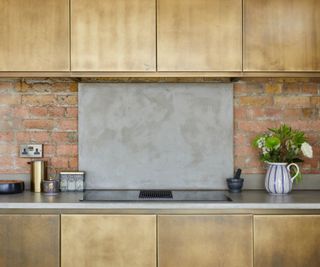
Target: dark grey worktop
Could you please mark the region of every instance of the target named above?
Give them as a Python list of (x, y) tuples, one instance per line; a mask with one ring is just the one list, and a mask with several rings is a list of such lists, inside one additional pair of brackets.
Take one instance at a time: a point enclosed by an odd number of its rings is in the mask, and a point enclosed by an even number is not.
[(158, 201), (154, 202), (80, 202), (79, 200), (83, 198), (83, 193), (63, 193), (53, 196), (49, 196), (38, 193), (34, 193), (27, 191), (21, 194), (9, 195), (0, 195), (0, 209), (68, 209), (72, 210), (75, 209), (79, 210), (86, 209), (146, 209), (151, 210), (164, 209), (168, 210), (175, 209), (181, 210), (188, 209), (237, 209), (297, 209), (320, 210), (320, 191), (294, 191), (287, 195), (274, 196), (269, 194), (262, 190), (257, 190), (253, 191), (244, 191), (239, 194), (232, 194), (225, 191), (225, 194), (233, 200), (232, 202), (162, 202)]

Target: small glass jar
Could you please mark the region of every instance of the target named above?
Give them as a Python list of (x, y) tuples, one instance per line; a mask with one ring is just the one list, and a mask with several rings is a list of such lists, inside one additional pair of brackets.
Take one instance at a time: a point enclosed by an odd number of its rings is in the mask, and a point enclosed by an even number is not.
[(47, 194), (54, 195), (59, 193), (59, 180), (43, 180), (41, 183), (42, 188), (42, 192), (45, 194)]

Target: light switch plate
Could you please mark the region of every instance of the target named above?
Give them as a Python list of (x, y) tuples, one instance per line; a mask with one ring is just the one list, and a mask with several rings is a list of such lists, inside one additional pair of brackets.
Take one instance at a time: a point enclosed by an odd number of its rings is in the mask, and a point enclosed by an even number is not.
[(20, 157), (35, 158), (39, 158), (43, 157), (43, 145), (41, 144), (22, 144), (24, 145), (20, 145), (20, 149), (19, 153)]

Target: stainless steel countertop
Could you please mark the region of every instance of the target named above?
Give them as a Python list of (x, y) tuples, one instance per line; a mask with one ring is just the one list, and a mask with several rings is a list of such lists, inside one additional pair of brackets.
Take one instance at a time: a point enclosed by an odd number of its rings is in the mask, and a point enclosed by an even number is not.
[(232, 194), (226, 191), (224, 193), (234, 201), (230, 202), (162, 202), (158, 201), (154, 202), (81, 202), (78, 200), (82, 199), (83, 194), (70, 192), (66, 193), (61, 193), (54, 196), (49, 196), (38, 193), (34, 193), (27, 191), (21, 194), (7, 195), (0, 195), (0, 209), (54, 209), (83, 210), (92, 209), (96, 210), (107, 209), (128, 210), (133, 209), (159, 210), (165, 209), (170, 210), (201, 209), (206, 210), (217, 209), (221, 210), (238, 209), (285, 209), (320, 210), (320, 191), (294, 191), (287, 195), (274, 196), (269, 194), (262, 190), (257, 190), (253, 191), (244, 191), (238, 194)]

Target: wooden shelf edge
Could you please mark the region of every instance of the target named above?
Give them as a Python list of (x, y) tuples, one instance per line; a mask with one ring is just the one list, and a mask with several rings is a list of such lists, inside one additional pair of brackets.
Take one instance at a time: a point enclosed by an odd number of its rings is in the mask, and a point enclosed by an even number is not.
[(305, 78), (320, 77), (320, 72), (308, 72), (304, 71), (298, 72), (274, 72), (276, 71), (263, 72), (243, 71), (241, 77), (267, 77), (274, 78), (272, 77), (282, 78), (286, 78), (290, 77), (295, 78)]
[(125, 78), (191, 78), (234, 78), (249, 77), (280, 78), (320, 78), (320, 72), (250, 72), (242, 72), (234, 71), (220, 72), (216, 71), (212, 72), (203, 72), (198, 72), (0, 72), (0, 78), (40, 78), (44, 77), (48, 78), (52, 77), (61, 78)]
[(17, 72), (0, 72), (0, 78), (34, 78), (51, 77), (62, 78), (67, 77), (71, 77), (71, 73), (67, 71), (68, 72), (56, 72), (52, 71), (48, 72), (49, 71), (37, 72), (29, 72), (19, 71)]

